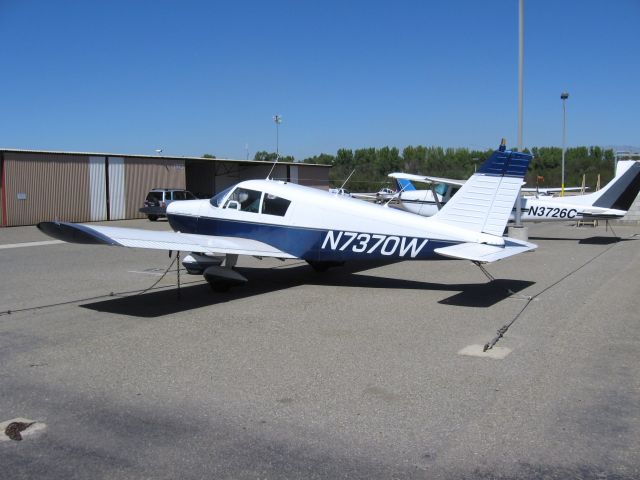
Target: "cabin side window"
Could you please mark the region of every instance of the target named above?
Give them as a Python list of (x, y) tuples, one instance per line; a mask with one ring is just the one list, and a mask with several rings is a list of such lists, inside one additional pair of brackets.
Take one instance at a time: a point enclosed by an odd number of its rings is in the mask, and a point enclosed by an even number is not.
[(263, 192), (242, 188), (237, 188), (231, 195), (227, 201), (226, 200), (225, 208), (234, 208), (242, 211), (258, 213), (260, 205), (260, 199)]
[(292, 201), (271, 194), (265, 193), (263, 200), (262, 209), (262, 213), (270, 215), (285, 216), (291, 202)]

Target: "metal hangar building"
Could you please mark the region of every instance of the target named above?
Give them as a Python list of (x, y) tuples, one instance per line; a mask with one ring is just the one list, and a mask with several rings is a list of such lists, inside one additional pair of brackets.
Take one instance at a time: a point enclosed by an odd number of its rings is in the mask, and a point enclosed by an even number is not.
[(229, 186), (246, 179), (266, 178), (273, 167), (271, 178), (323, 189), (329, 188), (329, 165), (280, 162), (274, 166), (272, 162), (244, 160), (95, 153), (0, 149), (0, 226), (32, 225), (42, 221), (54, 220), (74, 222), (83, 222), (145, 218), (138, 211), (151, 188), (185, 188), (201, 198), (210, 197)]

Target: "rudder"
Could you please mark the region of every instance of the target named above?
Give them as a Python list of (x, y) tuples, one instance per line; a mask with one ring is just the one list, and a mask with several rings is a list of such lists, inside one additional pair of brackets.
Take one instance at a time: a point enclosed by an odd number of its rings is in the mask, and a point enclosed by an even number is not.
[(472, 176), (435, 216), (437, 221), (470, 230), (494, 235), (502, 236), (520, 189), (532, 155), (526, 153), (507, 151), (504, 142), (482, 165), (478, 171)]
[(614, 209), (628, 211), (640, 190), (640, 162), (633, 161), (622, 175), (612, 181), (611, 186), (606, 189), (593, 204), (593, 206), (604, 208)]

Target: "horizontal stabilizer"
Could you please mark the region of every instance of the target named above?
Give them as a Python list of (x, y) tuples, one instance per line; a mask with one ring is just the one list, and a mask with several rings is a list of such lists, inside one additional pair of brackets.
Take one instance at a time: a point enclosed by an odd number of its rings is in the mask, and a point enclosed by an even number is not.
[(43, 222), (37, 225), (41, 231), (54, 238), (72, 243), (95, 244), (103, 244), (126, 247), (205, 253), (238, 254), (265, 257), (290, 258), (297, 258), (291, 255), (262, 242), (244, 238), (187, 234), (178, 232), (156, 231), (149, 230), (58, 222)]
[(517, 254), (536, 249), (538, 245), (506, 237), (504, 239), (505, 243), (504, 247), (484, 244), (472, 243), (465, 243), (434, 249), (435, 253), (450, 258), (463, 259), (483, 263), (491, 263)]

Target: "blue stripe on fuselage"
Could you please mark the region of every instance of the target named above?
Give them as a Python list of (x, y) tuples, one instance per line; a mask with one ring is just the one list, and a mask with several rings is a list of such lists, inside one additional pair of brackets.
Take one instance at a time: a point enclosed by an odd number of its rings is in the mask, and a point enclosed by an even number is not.
[(235, 237), (251, 239), (266, 243), (280, 250), (305, 260), (318, 261), (369, 260), (380, 259), (425, 259), (437, 256), (432, 250), (457, 243), (423, 238), (373, 234), (335, 230), (316, 229), (261, 223), (256, 223), (215, 218), (197, 217), (169, 214), (168, 219), (173, 229), (185, 233), (193, 233), (203, 235)]

